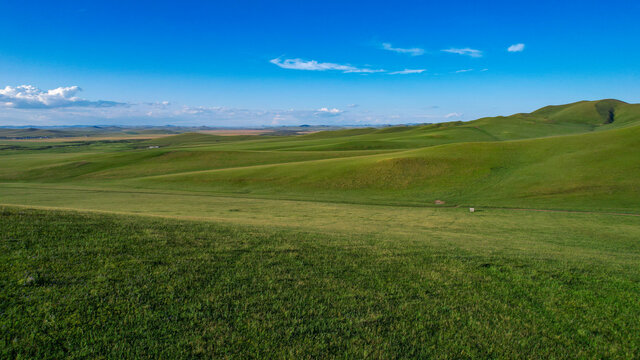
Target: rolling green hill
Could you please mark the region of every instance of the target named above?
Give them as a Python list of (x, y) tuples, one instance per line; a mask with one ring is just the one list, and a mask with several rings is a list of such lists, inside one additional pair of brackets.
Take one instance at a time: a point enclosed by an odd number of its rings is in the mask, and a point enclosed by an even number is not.
[(4, 128), (0, 130), (0, 139), (30, 138), (38, 138), (61, 137), (72, 136), (72, 132), (60, 130), (53, 130), (33, 128), (20, 128), (16, 129), (10, 128)]
[(637, 209), (640, 202), (640, 137), (640, 126), (586, 134), (517, 141), (464, 143), (453, 144), (389, 153), (346, 158), (222, 169), (139, 178), (128, 183), (135, 187), (186, 188), (202, 191), (225, 192), (240, 192), (264, 195), (324, 200), (338, 199), (356, 202), (381, 202), (431, 204), (438, 198), (454, 204), (594, 209)]
[(350, 129), (320, 132), (299, 136), (221, 136), (191, 133), (133, 143), (127, 148), (121, 144), (112, 151), (80, 146), (62, 153), (51, 150), (15, 151), (4, 156), (0, 174), (0, 181), (13, 182), (50, 183), (176, 191), (195, 191), (203, 193), (362, 203), (429, 205), (438, 199), (454, 205), (502, 206), (592, 210), (640, 211), (640, 105), (613, 100), (601, 100), (546, 107), (530, 113), (432, 125)]
[[(549, 106), (528, 114), (518, 114), (480, 119), (468, 122), (454, 122), (414, 126), (400, 126), (384, 128), (365, 128), (318, 132), (301, 136), (238, 143), (238, 148), (257, 150), (307, 150), (316, 151), (339, 150), (373, 150), (410, 149), (452, 143), (515, 140), (607, 130), (637, 124), (640, 119), (640, 104), (629, 104), (615, 100), (602, 100), (600, 101), (585, 101), (559, 106)], [(214, 143), (220, 139), (210, 138), (210, 144)], [(152, 140), (151, 143), (163, 144), (160, 140)]]

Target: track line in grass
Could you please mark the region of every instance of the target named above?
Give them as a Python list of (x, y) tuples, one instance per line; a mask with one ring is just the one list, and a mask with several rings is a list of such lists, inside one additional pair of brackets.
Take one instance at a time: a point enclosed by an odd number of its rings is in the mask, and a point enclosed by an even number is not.
[(402, 149), (404, 150), (381, 153), (372, 154), (341, 157), (334, 157), (322, 159), (295, 161), (275, 163), (244, 166), (202, 170), (180, 172), (176, 173), (157, 175), (135, 177), (136, 180), (143, 179), (163, 178), (188, 175), (218, 172), (251, 169), (257, 169), (285, 165), (289, 165), (326, 162), (339, 160), (363, 158), (371, 157), (375, 156), (395, 154), (417, 150), (415, 149), (409, 149), (411, 150)]
[[(264, 201), (273, 201), (278, 202), (283, 201), (324, 204), (347, 204), (367, 206), (405, 208), (417, 208), (446, 209), (472, 207), (472, 205), (452, 204), (435, 206), (430, 204), (400, 204), (364, 203), (344, 201), (316, 200), (285, 198), (261, 197), (254, 196), (232, 195), (225, 193), (216, 194), (206, 193), (181, 192), (165, 191), (154, 191), (149, 189), (139, 190), (134, 190), (97, 188), (67, 187), (43, 186), (16, 186), (11, 183), (0, 183), (0, 187), (11, 188), (32, 189), (53, 190), (91, 192), (108, 193), (133, 194), (178, 196), (197, 197), (220, 198), (254, 199)], [(600, 211), (557, 209), (525, 208), (490, 206), (475, 206), (476, 210), (486, 210), (493, 209), (497, 210), (514, 211), (549, 212), (581, 214), (610, 215), (640, 217), (640, 214), (632, 213)]]
[(493, 209), (515, 211), (523, 211), (546, 212), (573, 213), (582, 214), (595, 214), (612, 215), (629, 216), (633, 216), (640, 217), (640, 214), (629, 213), (615, 212), (592, 211), (570, 210), (548, 209), (522, 208), (502, 207), (488, 206), (484, 206), (479, 209)]

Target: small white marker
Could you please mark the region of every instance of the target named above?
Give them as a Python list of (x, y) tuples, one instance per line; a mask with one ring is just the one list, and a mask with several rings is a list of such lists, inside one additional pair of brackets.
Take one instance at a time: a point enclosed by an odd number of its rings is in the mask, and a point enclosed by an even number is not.
[(469, 211), (472, 213), (476, 212), (475, 211), (475, 208), (471, 207), (470, 209), (469, 207)]

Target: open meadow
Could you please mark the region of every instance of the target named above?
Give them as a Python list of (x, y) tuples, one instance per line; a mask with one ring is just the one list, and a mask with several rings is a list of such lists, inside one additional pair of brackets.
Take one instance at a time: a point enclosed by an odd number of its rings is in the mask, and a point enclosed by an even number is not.
[(126, 357), (317, 358), (629, 358), (640, 356), (640, 106), (613, 100), (547, 107), (532, 113), (443, 124), (349, 129), (294, 135), (273, 133), (219, 134), (193, 133), (138, 139), (63, 141), (0, 141), (0, 356), (6, 358), (119, 358)]

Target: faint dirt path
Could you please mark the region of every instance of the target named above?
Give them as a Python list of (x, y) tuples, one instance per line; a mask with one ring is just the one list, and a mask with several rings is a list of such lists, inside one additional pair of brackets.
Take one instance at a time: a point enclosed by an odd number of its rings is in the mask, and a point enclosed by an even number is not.
[(480, 207), (475, 210), (490, 209), (508, 210), (519, 211), (524, 211), (547, 212), (555, 212), (566, 213), (589, 214), (595, 214), (614, 215), (629, 216), (633, 216), (640, 217), (640, 214), (615, 212), (595, 211), (568, 210), (543, 209), (527, 208), (520, 208), (498, 207)]

